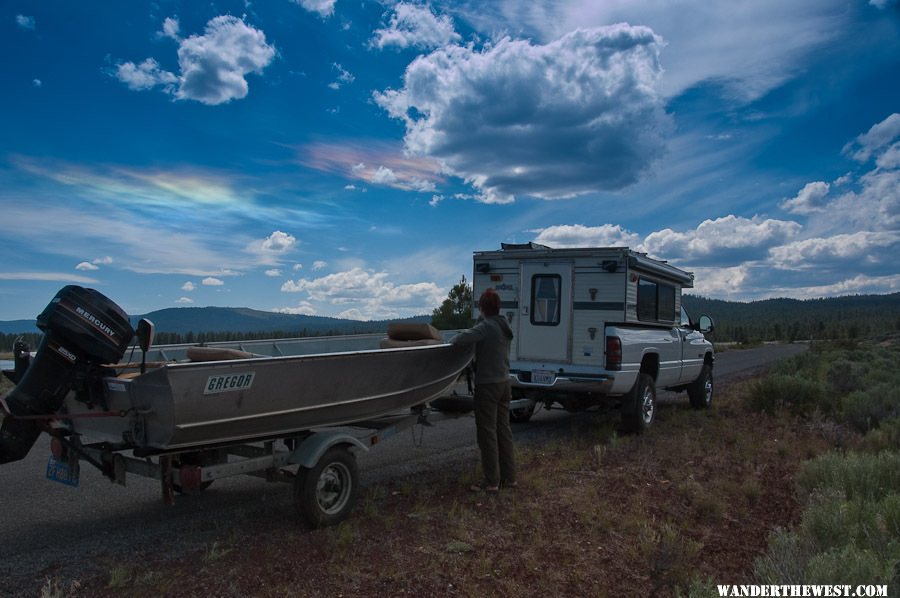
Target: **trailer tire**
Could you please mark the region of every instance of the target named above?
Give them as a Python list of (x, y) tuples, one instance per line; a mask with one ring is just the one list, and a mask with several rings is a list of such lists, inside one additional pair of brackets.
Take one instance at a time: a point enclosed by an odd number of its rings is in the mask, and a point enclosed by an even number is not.
[(657, 396), (654, 378), (648, 374), (641, 371), (632, 389), (627, 396), (622, 409), (622, 422), (624, 430), (631, 433), (640, 434), (647, 430), (655, 420), (657, 405)]
[(312, 468), (299, 467), (294, 481), (293, 494), (294, 508), (305, 524), (311, 529), (334, 525), (346, 518), (355, 506), (358, 494), (358, 471), (355, 457), (346, 446), (336, 446), (329, 449)]
[(698, 378), (687, 387), (687, 391), (691, 406), (695, 409), (706, 409), (710, 408), (712, 401), (714, 389), (712, 369), (708, 363), (704, 365)]

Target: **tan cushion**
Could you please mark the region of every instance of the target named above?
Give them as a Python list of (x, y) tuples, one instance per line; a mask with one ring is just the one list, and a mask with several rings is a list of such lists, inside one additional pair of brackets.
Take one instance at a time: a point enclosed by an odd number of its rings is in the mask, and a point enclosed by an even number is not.
[(431, 339), (439, 341), (443, 340), (440, 332), (428, 323), (408, 323), (392, 322), (388, 324), (388, 338), (393, 340), (408, 341), (427, 339)]
[(189, 347), (187, 350), (187, 356), (189, 360), (196, 362), (217, 361), (243, 359), (252, 358), (253, 354), (246, 352), (233, 349), (210, 347), (201, 347)]

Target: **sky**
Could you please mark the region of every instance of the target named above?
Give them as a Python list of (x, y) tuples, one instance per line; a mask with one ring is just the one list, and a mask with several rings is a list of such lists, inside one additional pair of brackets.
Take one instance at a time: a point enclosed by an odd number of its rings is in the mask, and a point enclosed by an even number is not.
[(133, 316), (168, 307), (226, 306), (367, 320), (431, 313), (463, 275), (471, 279), (473, 252), (533, 241), (554, 247), (627, 246), (696, 273), (694, 295), (744, 301), (778, 297), (807, 298), (900, 291), (900, 2), (896, 0), (604, 0), (386, 1), (324, 0), (93, 2), (6, 0), (0, 11), (0, 320), (34, 318), (67, 283), (96, 288)]

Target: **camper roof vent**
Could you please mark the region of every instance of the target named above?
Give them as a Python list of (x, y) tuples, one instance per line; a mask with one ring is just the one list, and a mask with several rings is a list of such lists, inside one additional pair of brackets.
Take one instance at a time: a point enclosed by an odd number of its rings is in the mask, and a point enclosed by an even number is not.
[(538, 249), (549, 250), (550, 247), (540, 244), (532, 242), (521, 244), (501, 243), (501, 249), (505, 251), (514, 250), (529, 250)]

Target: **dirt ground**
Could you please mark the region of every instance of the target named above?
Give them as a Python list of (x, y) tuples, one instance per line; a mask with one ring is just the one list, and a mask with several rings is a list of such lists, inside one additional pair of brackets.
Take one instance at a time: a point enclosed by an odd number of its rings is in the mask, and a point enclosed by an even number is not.
[(764, 552), (770, 531), (796, 522), (800, 514), (792, 479), (800, 463), (832, 446), (841, 435), (829, 426), (755, 414), (744, 408), (740, 384), (718, 394), (715, 407), (707, 412), (692, 411), (683, 400), (662, 406), (653, 428), (642, 436), (618, 436), (614, 431), (614, 417), (585, 414), (572, 417), (571, 435), (519, 448), (520, 485), (495, 496), (468, 492), (467, 486), (475, 479), (471, 463), (461, 463), (432, 472), (365, 488), (351, 518), (335, 527), (312, 531), (280, 519), (248, 528), (235, 520), (219, 538), (189, 558), (169, 559), (162, 547), (143, 547), (132, 555), (111, 555), (104, 574), (57, 587), (49, 575), (44, 594), (86, 596), (362, 596), (379, 594), (429, 596), (673, 596), (684, 592), (692, 582), (747, 583), (755, 558)]

